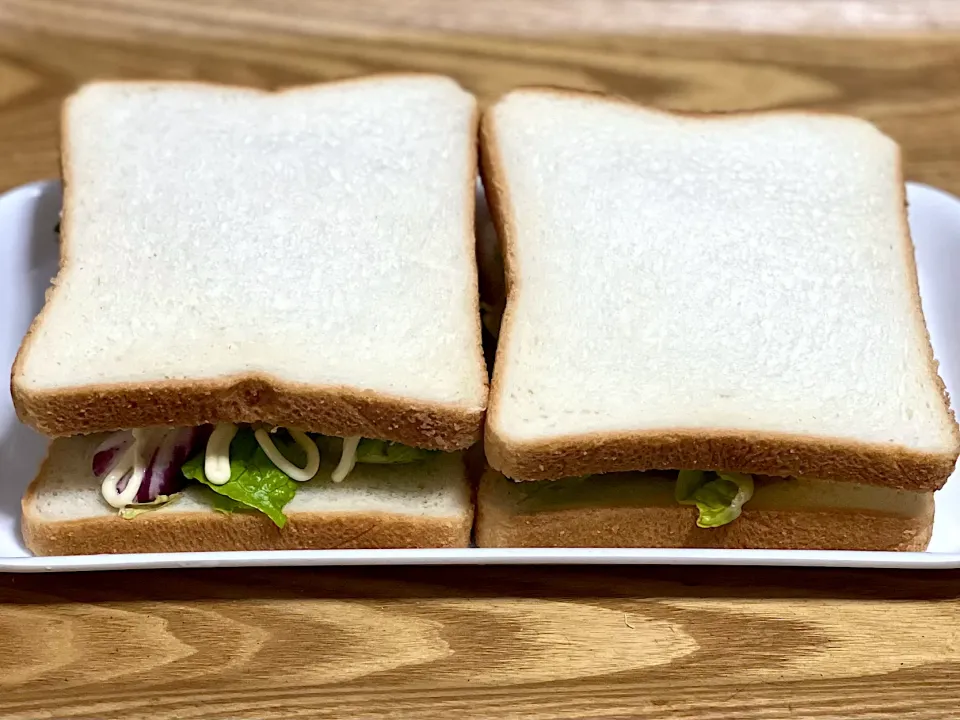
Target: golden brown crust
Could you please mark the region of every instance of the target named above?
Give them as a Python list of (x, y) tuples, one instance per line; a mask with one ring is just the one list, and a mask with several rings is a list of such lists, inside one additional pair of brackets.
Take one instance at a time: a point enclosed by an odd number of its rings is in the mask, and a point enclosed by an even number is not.
[[(11, 393), (17, 414), (24, 423), (49, 436), (64, 436), (159, 424), (189, 426), (215, 422), (262, 422), (338, 436), (362, 435), (427, 448), (450, 451), (469, 447), (479, 440), (485, 405), (430, 403), (347, 387), (306, 385), (287, 382), (265, 374), (249, 374), (205, 380), (172, 380), (159, 382), (94, 385), (51, 391), (32, 391), (17, 384), (31, 339), (43, 320), (46, 304), (29, 328), (15, 360), (11, 380)], [(463, 188), (468, 209), (464, 238), (474, 271), (476, 361), (487, 392), (486, 371), (482, 348), (474, 239), (475, 183), (477, 164), (477, 144), (468, 142), (468, 174)], [(72, 183), (67, 134), (66, 109), (69, 99), (61, 110), (63, 197), (60, 269), (46, 297), (49, 302), (67, 265), (71, 221)], [(340, 81), (328, 84), (361, 83), (415, 74), (394, 73)], [(479, 121), (479, 110), (475, 105), (470, 131), (475, 135)], [(141, 84), (117, 81), (121, 85)], [(160, 80), (142, 84), (163, 84)]]
[(688, 506), (618, 507), (598, 507), (558, 510), (523, 514), (499, 502), (495, 481), (486, 476), (481, 482), (477, 509), (476, 542), (479, 547), (562, 547), (689, 548), (924, 551), (929, 543), (933, 527), (934, 507), (932, 494), (925, 512), (914, 516), (896, 516), (871, 512), (817, 510), (813, 511), (755, 510), (747, 504), (738, 520), (719, 528), (703, 529), (696, 526), (697, 509)]
[(486, 457), (491, 466), (516, 480), (540, 480), (618, 471), (669, 469), (731, 470), (766, 475), (819, 478), (918, 491), (933, 491), (941, 488), (954, 469), (955, 457), (904, 452), (900, 449), (817, 437), (737, 432), (718, 429), (710, 431), (660, 430), (647, 433), (611, 433), (574, 436), (537, 444), (514, 443), (498, 435), (488, 423), (485, 440)]
[[(813, 477), (921, 491), (939, 490), (953, 471), (960, 451), (960, 435), (943, 384), (938, 374), (929, 338), (925, 333), (930, 372), (939, 386), (954, 438), (954, 447), (947, 453), (923, 453), (892, 445), (859, 443), (841, 439), (783, 434), (730, 431), (722, 428), (693, 431), (664, 428), (657, 431), (583, 434), (534, 443), (517, 442), (499, 433), (494, 424), (487, 422), (483, 438), (489, 464), (515, 480), (553, 479), (605, 472), (659, 469), (721, 469), (782, 476)], [(493, 108), (487, 108), (480, 119), (481, 171), (492, 218), (503, 248), (507, 301), (501, 324), (500, 338), (510, 336), (519, 282), (516, 266), (516, 238), (510, 197), (497, 138)], [(903, 232), (905, 258), (912, 271), (916, 318), (926, 330), (921, 311), (913, 248), (904, 209)], [(496, 419), (506, 363), (495, 363), (488, 404), (488, 417)], [(560, 89), (541, 88), (547, 92), (614, 103), (628, 103), (624, 99)], [(506, 350), (503, 341), (497, 348), (498, 359)]]
[(144, 384), (90, 386), (69, 391), (25, 392), (13, 385), (14, 404), (20, 418), (40, 432), (55, 437), (153, 425), (192, 426), (216, 422), (248, 423), (261, 421), (273, 425), (338, 436), (362, 435), (366, 437), (386, 439), (417, 446), (450, 451), (469, 447), (479, 439), (483, 409), (426, 404), (349, 388), (306, 386), (250, 375), (206, 381), (173, 381)]
[(281, 531), (266, 517), (253, 514), (225, 514), (213, 512), (146, 514), (130, 521), (115, 516), (56, 522), (45, 521), (27, 512), (25, 499), (21, 528), (26, 547), (33, 553), (40, 556), (130, 553), (283, 550), (310, 549), (376, 549), (465, 547), (469, 545), (472, 519), (430, 518), (384, 513), (291, 513), (287, 524)]

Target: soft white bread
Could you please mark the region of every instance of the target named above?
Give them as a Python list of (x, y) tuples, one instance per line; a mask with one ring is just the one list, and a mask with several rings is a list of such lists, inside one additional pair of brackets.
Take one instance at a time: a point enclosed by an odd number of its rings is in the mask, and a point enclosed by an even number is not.
[(88, 84), (64, 104), (62, 141), (65, 189), (61, 271), (17, 358), (12, 379), (13, 398), (21, 420), (50, 436), (129, 427), (259, 421), (341, 436), (359, 435), (448, 450), (469, 446), (479, 438), (487, 391), (481, 344), (473, 221), (476, 172), (476, 100), (447, 77), (410, 75), (374, 77), (269, 93), (248, 89), (188, 83), (121, 82)]
[(960, 437), (937, 372), (921, 312), (898, 146), (867, 122), (854, 118), (793, 113), (707, 117), (679, 116), (642, 108), (614, 99), (549, 90), (520, 90), (507, 95), (485, 113), (480, 127), (484, 184), (505, 249), (508, 301), (499, 342), (485, 434), (489, 464), (516, 479), (547, 479), (600, 472), (665, 468), (726, 469), (777, 475), (810, 476), (920, 490), (935, 490), (946, 481), (957, 459)]
[(26, 547), (37, 555), (292, 549), (465, 547), (469, 544), (473, 518), (472, 489), (465, 472), (462, 453), (439, 453), (419, 463), (404, 465), (358, 465), (343, 483), (328, 480), (339, 452), (326, 452), (317, 478), (300, 486), (294, 499), (284, 508), (289, 522), (281, 530), (260, 513), (221, 513), (213, 510), (210, 503), (212, 491), (198, 485), (190, 485), (180, 500), (130, 520), (122, 518), (101, 499), (99, 484), (90, 471), (91, 454), (103, 436), (93, 435), (53, 440), (43, 467), (23, 497), (21, 527)]
[(697, 508), (679, 505), (674, 498), (674, 481), (636, 473), (615, 473), (578, 480), (514, 482), (491, 470), (482, 478), (478, 496), (476, 540), (479, 547), (651, 547), (887, 550), (918, 551), (926, 549), (932, 533), (934, 506), (933, 495), (867, 485), (808, 480), (758, 480), (753, 498), (744, 507), (740, 518), (720, 528), (703, 529), (696, 526)]

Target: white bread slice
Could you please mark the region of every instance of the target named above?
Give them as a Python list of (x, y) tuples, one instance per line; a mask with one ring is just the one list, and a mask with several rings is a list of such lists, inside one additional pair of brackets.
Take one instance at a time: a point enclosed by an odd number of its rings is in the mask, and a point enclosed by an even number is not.
[(54, 436), (139, 426), (262, 421), (340, 436), (359, 435), (448, 450), (467, 447), (478, 439), (486, 400), (486, 372), (482, 354), (473, 230), (477, 115), (475, 98), (445, 76), (377, 76), (274, 93), (193, 83), (120, 82), (88, 84), (64, 104), (62, 141), (65, 190), (60, 274), (16, 361), (12, 385), (14, 403), (23, 422)]
[(485, 435), (489, 464), (516, 479), (546, 479), (622, 470), (701, 468), (816, 477), (921, 490), (935, 490), (947, 480), (960, 450), (960, 437), (938, 376), (921, 312), (898, 146), (867, 122), (854, 118), (793, 113), (706, 117), (679, 116), (638, 107), (615, 99), (551, 90), (513, 91), (485, 112), (480, 128), (483, 181), (505, 249), (508, 299), (495, 366)]
[(209, 490), (193, 483), (177, 501), (127, 521), (101, 499), (98, 480), (90, 472), (91, 454), (103, 436), (89, 435), (54, 440), (39, 473), (23, 497), (21, 527), (26, 547), (37, 555), (294, 549), (467, 547), (473, 522), (473, 500), (461, 453), (439, 453), (423, 461), (406, 465), (358, 465), (345, 481), (338, 484), (328, 480), (339, 452), (324, 452), (319, 477), (300, 486), (294, 499), (284, 509), (289, 521), (282, 530), (260, 513), (222, 513), (212, 510)]
[(918, 493), (870, 485), (811, 480), (758, 480), (755, 493), (736, 520), (722, 527), (705, 529), (696, 527), (697, 509), (676, 503), (673, 480), (632, 473), (613, 473), (575, 481), (514, 482), (491, 470), (481, 480), (478, 496), (476, 540), (479, 547), (637, 547), (740, 548), (925, 551), (932, 533), (934, 508), (933, 493)]

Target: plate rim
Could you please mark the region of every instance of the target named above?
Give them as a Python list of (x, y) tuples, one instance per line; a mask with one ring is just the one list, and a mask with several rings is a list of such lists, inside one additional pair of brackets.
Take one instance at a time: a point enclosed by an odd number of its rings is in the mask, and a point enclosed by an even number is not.
[(328, 568), (471, 565), (621, 566), (634, 565), (678, 565), (708, 567), (794, 567), (862, 569), (960, 569), (960, 553), (871, 551), (807, 550), (757, 550), (666, 548), (450, 548), (442, 549), (306, 550), (193, 552), (0, 558), (0, 572), (26, 573), (47, 572), (78, 572), (123, 570), (260, 567), (324, 567)]

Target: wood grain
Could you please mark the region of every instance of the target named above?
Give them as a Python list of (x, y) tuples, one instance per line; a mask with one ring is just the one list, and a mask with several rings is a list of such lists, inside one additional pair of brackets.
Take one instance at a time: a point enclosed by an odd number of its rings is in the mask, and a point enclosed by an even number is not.
[[(261, 16), (247, 11), (208, 16), (209, 35), (201, 35), (197, 8), (193, 4), (139, 0), (135, 3), (4, 0), (0, 21), (0, 189), (57, 174), (57, 110), (64, 95), (89, 78), (188, 78), (271, 87), (313, 82), (370, 72), (410, 70), (450, 73), (486, 101), (519, 84), (549, 84), (613, 92), (661, 107), (692, 110), (774, 109), (800, 107), (859, 114), (875, 122), (904, 145), (908, 177), (960, 193), (960, 34), (913, 35), (881, 38), (742, 36), (578, 36), (526, 39), (480, 35), (405, 33), (365, 38), (309, 34), (311, 15), (274, 20), (274, 25), (257, 25)], [(37, 29), (37, 17), (48, 23), (44, 30)], [(161, 23), (162, 8), (170, 12)]]
[(69, 577), (10, 576), (0, 579), (0, 718), (22, 720), (37, 718), (340, 718), (710, 718), (956, 718), (960, 692), (960, 585), (956, 575), (787, 570), (657, 569), (392, 569), (377, 570), (160, 572)]
[(797, 33), (801, 32), (838, 33), (854, 31), (880, 32), (957, 29), (960, 25), (960, 5), (954, 0), (562, 0), (472, 0), (467, 4), (445, 0), (367, 0), (353, 3), (336, 0), (203, 0), (9, 0), (0, 5), (0, 22), (13, 20), (39, 29), (69, 22), (68, 32), (101, 34), (131, 29), (135, 31), (173, 29), (178, 33), (234, 37), (238, 27), (283, 30), (299, 33), (368, 36), (423, 30), (539, 35), (569, 32), (629, 34), (657, 30)]
[[(0, 718), (22, 720), (41, 718), (627, 718), (754, 719), (795, 718), (957, 718), (960, 698), (960, 575), (754, 569), (397, 568), (373, 570), (202, 571), (58, 576), (0, 576)], [(408, 69), (450, 73), (487, 101), (517, 84), (542, 83), (609, 91), (666, 108), (716, 110), (803, 107), (859, 114), (876, 122), (905, 146), (908, 176), (960, 193), (960, 35), (920, 30), (960, 28), (958, 3), (899, 0), (689, 0), (629, 0), (417, 2), (122, 0), (0, 0), (0, 189), (57, 174), (57, 112), (63, 97), (89, 78), (186, 78), (276, 87), (372, 72)], [(696, 34), (703, 29), (785, 31), (833, 32), (831, 37)], [(912, 32), (875, 38), (835, 35), (863, 29)], [(684, 34), (633, 34), (667, 28)]]

